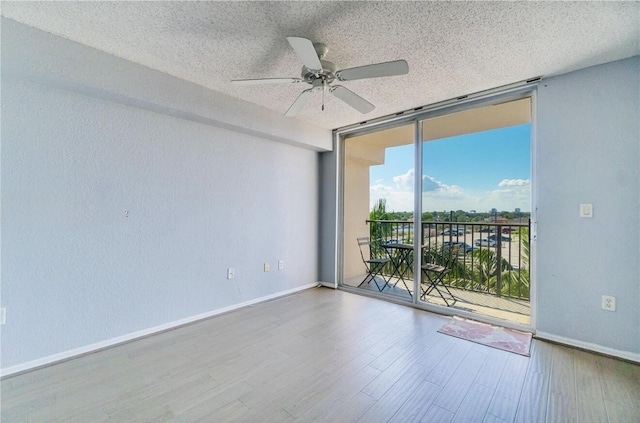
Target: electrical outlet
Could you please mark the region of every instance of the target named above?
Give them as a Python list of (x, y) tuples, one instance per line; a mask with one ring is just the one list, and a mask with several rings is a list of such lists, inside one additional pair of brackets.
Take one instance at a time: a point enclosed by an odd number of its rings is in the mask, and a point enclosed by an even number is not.
[(234, 279), (235, 275), (235, 273), (234, 268), (228, 268), (227, 271), (227, 279)]
[(270, 268), (270, 264), (265, 262), (264, 265), (264, 272), (269, 272)]
[(284, 268), (284, 262), (285, 261), (281, 260), (279, 261), (278, 262), (278, 269), (281, 270)]
[(604, 295), (602, 297), (602, 309), (604, 310), (611, 311), (615, 311), (616, 309), (616, 298), (612, 296), (608, 296)]

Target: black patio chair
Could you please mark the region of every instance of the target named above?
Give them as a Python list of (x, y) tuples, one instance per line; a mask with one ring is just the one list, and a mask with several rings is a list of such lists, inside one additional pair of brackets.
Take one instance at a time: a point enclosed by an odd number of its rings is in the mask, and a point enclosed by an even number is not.
[[(430, 263), (428, 262), (421, 266), (422, 272), (421, 284), (422, 292), (421, 296), (422, 300), (426, 300), (426, 296), (435, 290), (448, 307), (454, 304), (457, 300), (451, 292), (449, 288), (444, 282), (444, 278), (452, 271), (458, 256), (461, 246), (460, 244), (453, 244), (449, 247), (444, 247), (437, 253), (440, 263)], [(448, 298), (443, 294), (447, 293)]]
[[(367, 274), (360, 284), (357, 286), (359, 287), (365, 283), (365, 282), (369, 284), (372, 280), (380, 292), (388, 285), (389, 281), (382, 273), (383, 267), (392, 261), (389, 257), (375, 257), (374, 251), (371, 247), (371, 243), (369, 237), (359, 237), (357, 240), (363, 262), (366, 268)], [(384, 282), (382, 288), (375, 277), (380, 276)], [(365, 249), (369, 249), (368, 254), (365, 254)], [(386, 253), (386, 250), (382, 249)]]

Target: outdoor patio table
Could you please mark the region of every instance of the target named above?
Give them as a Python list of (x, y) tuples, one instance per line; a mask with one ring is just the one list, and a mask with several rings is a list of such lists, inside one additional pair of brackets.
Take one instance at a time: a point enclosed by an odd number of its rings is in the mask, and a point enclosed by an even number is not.
[(413, 245), (397, 243), (388, 243), (381, 246), (388, 252), (392, 265), (392, 274), (389, 280), (394, 276), (398, 279), (394, 285), (394, 287), (401, 281), (408, 293), (412, 298), (412, 293), (406, 282), (406, 278), (413, 265)]

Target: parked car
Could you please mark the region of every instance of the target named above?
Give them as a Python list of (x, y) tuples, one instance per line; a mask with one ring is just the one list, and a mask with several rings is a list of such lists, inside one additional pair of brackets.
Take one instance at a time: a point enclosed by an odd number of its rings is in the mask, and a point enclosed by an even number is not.
[(465, 251), (463, 252), (468, 253), (476, 249), (476, 248), (466, 243), (462, 242), (452, 242), (451, 244), (448, 242), (444, 242), (443, 245), (444, 248), (448, 248), (451, 246), (460, 245), (460, 251)]
[(449, 236), (450, 234), (453, 236), (464, 236), (465, 232), (464, 230), (458, 229), (454, 229), (450, 231), (451, 230), (447, 229), (441, 232), (440, 231), (440, 235), (445, 236)]
[(492, 239), (477, 239), (474, 241), (474, 245), (477, 246), (484, 246), (495, 247), (496, 245), (496, 241)]
[(486, 228), (482, 229), (478, 232), (481, 232), (492, 233), (496, 231), (492, 228)]
[[(501, 241), (511, 242), (511, 237), (505, 235), (501, 235)], [(497, 238), (496, 235), (492, 235), (487, 238), (494, 241), (496, 241)]]

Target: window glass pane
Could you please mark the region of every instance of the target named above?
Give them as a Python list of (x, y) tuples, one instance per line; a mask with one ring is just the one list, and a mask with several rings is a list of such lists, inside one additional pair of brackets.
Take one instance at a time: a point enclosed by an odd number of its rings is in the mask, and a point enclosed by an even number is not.
[(530, 324), (529, 289), (529, 222), (531, 207), (531, 115), (530, 98), (482, 107), (429, 119), (422, 121), (422, 212), (423, 230), (422, 279), (420, 301), (447, 307), (452, 307), (526, 324)]
[(414, 125), (410, 124), (345, 139), (344, 199), (343, 208), (344, 217), (343, 274), (343, 284), (411, 301), (413, 293), (413, 273), (407, 261), (413, 257), (412, 251), (404, 246), (413, 243), (414, 173)]

